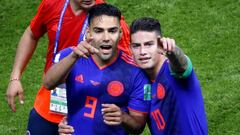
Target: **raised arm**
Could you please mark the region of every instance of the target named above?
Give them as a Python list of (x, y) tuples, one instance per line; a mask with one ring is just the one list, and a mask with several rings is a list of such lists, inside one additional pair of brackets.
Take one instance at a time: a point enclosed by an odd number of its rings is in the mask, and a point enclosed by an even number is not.
[(192, 65), (190, 60), (179, 47), (176, 46), (175, 41), (174, 39), (166, 38), (162, 37), (164, 38), (158, 38), (158, 40), (160, 47), (164, 52), (163, 52), (169, 60), (170, 62), (170, 66), (172, 74), (176, 76), (177, 77), (184, 78), (190, 75), (190, 74), (192, 70)]
[(19, 98), (20, 103), (23, 104), (24, 102), (24, 97), (22, 85), (20, 80), (23, 72), (24, 72), (24, 70), (32, 56), (36, 48), (38, 40), (34, 37), (30, 27), (27, 27), (27, 28), (21, 38), (18, 45), (12, 71), (10, 78), (10, 81), (6, 92), (8, 104), (11, 109), (15, 112), (16, 111), (15, 102), (15, 97), (18, 96)]

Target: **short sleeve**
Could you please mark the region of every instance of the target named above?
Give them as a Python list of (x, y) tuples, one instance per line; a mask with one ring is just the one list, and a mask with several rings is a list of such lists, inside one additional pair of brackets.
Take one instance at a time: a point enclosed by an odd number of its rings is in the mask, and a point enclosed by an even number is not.
[(38, 9), (38, 10), (36, 14), (32, 20), (31, 19), (30, 27), (33, 33), (34, 37), (39, 38), (44, 35), (44, 32), (45, 34), (47, 30), (45, 25), (44, 23), (46, 20), (48, 16), (47, 13), (48, 6), (47, 1), (49, 0), (42, 0), (42, 1), (39, 6)]
[(72, 48), (73, 47), (70, 47), (66, 48), (62, 50), (58, 53), (56, 55), (54, 59), (54, 63), (57, 63), (67, 56), (73, 51)]
[(151, 86), (149, 81), (145, 74), (141, 71), (134, 77), (133, 82), (133, 90), (131, 94), (130, 95), (130, 99), (128, 105), (129, 110), (130, 110), (141, 113), (145, 113), (147, 114), (149, 110), (151, 97)]

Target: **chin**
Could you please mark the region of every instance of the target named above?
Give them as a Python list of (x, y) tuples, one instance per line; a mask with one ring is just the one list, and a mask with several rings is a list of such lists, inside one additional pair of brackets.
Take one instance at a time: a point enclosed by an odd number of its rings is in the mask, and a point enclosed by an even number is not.
[(94, 3), (90, 4), (92, 5), (82, 5), (82, 8), (88, 10), (94, 6)]
[(141, 69), (146, 70), (150, 69), (150, 67), (141, 65), (142, 66), (139, 66)]
[(109, 61), (112, 57), (112, 55), (111, 54), (107, 55), (102, 55), (104, 54), (100, 55), (101, 59), (104, 61)]
[(154, 67), (152, 65), (148, 64), (138, 64), (140, 68), (145, 70), (152, 69)]
[(82, 5), (83, 9), (88, 10), (93, 6), (83, 6)]

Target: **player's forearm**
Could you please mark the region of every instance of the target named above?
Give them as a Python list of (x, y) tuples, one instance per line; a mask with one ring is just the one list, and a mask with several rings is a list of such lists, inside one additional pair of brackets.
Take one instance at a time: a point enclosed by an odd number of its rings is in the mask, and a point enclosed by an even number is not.
[(139, 117), (134, 116), (134, 117), (124, 112), (123, 113), (123, 119), (122, 124), (124, 128), (128, 133), (133, 134), (139, 134), (143, 132), (146, 122), (146, 116), (137, 116)]
[(77, 59), (73, 54), (72, 52), (71, 54), (70, 54), (66, 57), (63, 59), (58, 63), (54, 65), (49, 69), (44, 77), (44, 81), (43, 83), (45, 87), (49, 90), (53, 89), (54, 88), (59, 84), (63, 82), (64, 82), (64, 81), (70, 70), (72, 66), (73, 66)]
[(168, 58), (170, 62), (170, 65), (172, 72), (177, 73), (184, 73), (188, 66), (188, 62), (187, 58), (184, 53), (180, 48), (176, 47), (174, 51), (172, 53), (168, 54), (167, 55)]
[(18, 46), (16, 53), (16, 54), (12, 71), (10, 79), (11, 78), (21, 78), (21, 75), (25, 68), (32, 56), (36, 48), (38, 39), (35, 39), (31, 30), (29, 26), (25, 31), (20, 40)]

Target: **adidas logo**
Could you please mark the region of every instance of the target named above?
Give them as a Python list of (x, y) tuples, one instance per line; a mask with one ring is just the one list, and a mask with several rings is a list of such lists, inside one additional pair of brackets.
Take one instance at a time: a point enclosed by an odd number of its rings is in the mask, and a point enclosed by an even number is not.
[(75, 77), (75, 80), (78, 82), (83, 83), (84, 81), (83, 75), (81, 73), (80, 75)]

